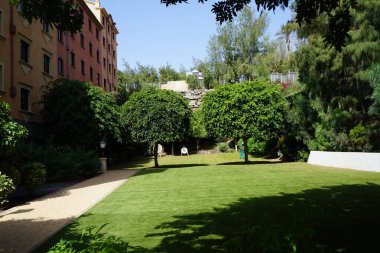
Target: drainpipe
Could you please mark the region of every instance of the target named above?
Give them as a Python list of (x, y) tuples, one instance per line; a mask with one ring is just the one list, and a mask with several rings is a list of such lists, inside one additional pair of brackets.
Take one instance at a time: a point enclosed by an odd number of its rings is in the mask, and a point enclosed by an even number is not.
[(16, 27), (14, 23), (14, 9), (12, 5), (8, 5), (10, 6), (10, 28), (9, 26), (10, 32), (10, 95), (12, 98), (16, 96), (17, 94), (17, 89), (15, 85), (14, 74), (14, 37), (16, 33)]

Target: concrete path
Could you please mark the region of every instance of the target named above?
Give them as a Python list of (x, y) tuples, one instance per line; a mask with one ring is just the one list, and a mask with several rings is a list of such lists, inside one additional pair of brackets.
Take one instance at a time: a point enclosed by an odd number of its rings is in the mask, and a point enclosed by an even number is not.
[(25, 253), (33, 250), (46, 240), (108, 195), (122, 184), (131, 176), (135, 174), (139, 170), (119, 170), (117, 171), (110, 171), (106, 173), (74, 185), (54, 193), (20, 206), (15, 207), (0, 213), (0, 253)]

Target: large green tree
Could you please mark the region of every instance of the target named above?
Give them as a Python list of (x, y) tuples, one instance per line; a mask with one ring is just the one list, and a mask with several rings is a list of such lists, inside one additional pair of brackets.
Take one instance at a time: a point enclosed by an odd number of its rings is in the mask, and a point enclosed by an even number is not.
[[(380, 2), (376, 0), (359, 0), (356, 9), (349, 9), (352, 16), (350, 28), (348, 32), (351, 38), (346, 40), (346, 45), (339, 51), (334, 48), (325, 46), (323, 36), (326, 29), (328, 16), (324, 15), (320, 16), (310, 24), (299, 29), (298, 34), (303, 41), (295, 56), (299, 67), (300, 80), (305, 84), (302, 96), (308, 101), (309, 106), (302, 107), (302, 114), (311, 115), (314, 117), (307, 117), (308, 121), (300, 120), (304, 125), (302, 129), (313, 129), (310, 140), (307, 144), (309, 149), (346, 151), (350, 150), (348, 133), (357, 126), (362, 125), (369, 128), (370, 132), (378, 126), (378, 119), (369, 113), (371, 109), (374, 86), (369, 84), (367, 72), (372, 66), (380, 62), (380, 22), (379, 18), (380, 12)], [(374, 149), (378, 149), (376, 138), (372, 133), (373, 138), (367, 138)], [(303, 136), (301, 139), (307, 140)]]
[(191, 119), (191, 133), (192, 137), (196, 139), (197, 153), (199, 150), (199, 142), (201, 138), (206, 138), (209, 136), (208, 135), (204, 122), (202, 115), (201, 109), (197, 109), (193, 111)]
[(242, 138), (244, 142), (245, 158), (245, 162), (248, 163), (248, 149), (247, 142), (249, 138), (265, 139), (278, 137), (283, 130), (283, 117), (287, 104), (278, 86), (265, 81), (255, 80), (256, 81), (218, 86), (215, 90), (206, 94), (202, 103), (202, 112), (206, 128), (209, 134), (218, 138)]
[(158, 144), (164, 142), (171, 142), (183, 140), (186, 136), (190, 135), (190, 126), (191, 110), (188, 105), (188, 101), (177, 93), (167, 90), (160, 90), (152, 87), (133, 93), (130, 98), (122, 107), (123, 118), (125, 126), (130, 132), (132, 140), (139, 143), (145, 143), (154, 146), (154, 153), (155, 167), (159, 167), (157, 154)]
[(64, 79), (59, 79), (48, 85), (44, 90), (42, 97), (43, 109), (42, 114), (51, 139), (55, 143), (90, 149), (93, 150), (97, 148), (100, 140), (105, 139), (109, 141), (114, 140), (121, 141), (121, 133), (120, 126), (121, 126), (119, 109), (114, 100), (111, 94), (104, 93), (103, 90), (88, 83), (79, 81), (72, 81)]

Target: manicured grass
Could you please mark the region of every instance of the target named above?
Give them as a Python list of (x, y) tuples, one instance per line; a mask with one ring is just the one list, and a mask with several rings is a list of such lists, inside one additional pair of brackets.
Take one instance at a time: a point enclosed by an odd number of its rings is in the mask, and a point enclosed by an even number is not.
[(138, 252), (246, 252), (286, 252), (296, 248), (299, 252), (380, 252), (380, 173), (363, 172), (314, 166), (303, 163), (279, 163), (255, 158), (253, 164), (245, 165), (238, 158), (238, 153), (230, 154), (194, 155), (187, 157), (159, 157), (160, 169), (151, 168), (152, 161), (136, 161), (128, 167), (146, 168), (77, 220), (57, 237), (70, 237), (81, 233), (85, 226), (108, 224), (103, 231), (121, 237), (132, 245), (141, 247)]

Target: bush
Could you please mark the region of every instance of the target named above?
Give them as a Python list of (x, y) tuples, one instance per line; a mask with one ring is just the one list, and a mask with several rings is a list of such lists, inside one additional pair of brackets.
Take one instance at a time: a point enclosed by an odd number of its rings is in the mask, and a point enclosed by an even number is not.
[(15, 187), (12, 180), (7, 176), (0, 173), (0, 207), (7, 203), (8, 201), (7, 199), (9, 195), (15, 188)]
[(365, 127), (361, 125), (357, 125), (352, 129), (350, 130), (349, 135), (350, 140), (356, 151), (365, 151), (366, 149), (365, 147), (367, 143), (367, 132)]
[(47, 181), (52, 182), (56, 181), (73, 180), (89, 177), (95, 175), (98, 171), (98, 158), (95, 152), (91, 151), (86, 151), (65, 146), (51, 146), (53, 145), (42, 146), (32, 145), (27, 146), (24, 154), (26, 155), (25, 160), (28, 162), (40, 162), (46, 165), (47, 173)]
[(24, 166), (23, 169), (23, 183), (26, 187), (29, 193), (33, 194), (38, 187), (46, 182), (46, 167), (44, 164), (37, 162), (32, 162), (34, 163), (29, 163)]
[(16, 187), (21, 183), (21, 173), (16, 169), (12, 167), (12, 168), (7, 169), (4, 171), (7, 176), (11, 179), (12, 179), (13, 182)]
[(96, 253), (123, 253), (127, 252), (130, 247), (127, 242), (124, 241), (120, 238), (113, 235), (107, 235), (100, 232), (105, 226), (105, 224), (95, 231), (93, 230), (97, 227), (93, 226), (85, 229), (79, 239), (69, 240), (62, 240), (48, 251), (48, 253)]
[(217, 146), (218, 151), (223, 153), (230, 152), (231, 150), (226, 143), (219, 143)]

